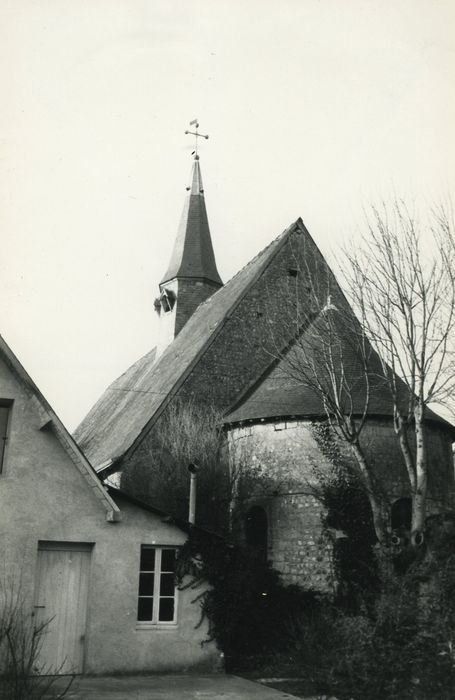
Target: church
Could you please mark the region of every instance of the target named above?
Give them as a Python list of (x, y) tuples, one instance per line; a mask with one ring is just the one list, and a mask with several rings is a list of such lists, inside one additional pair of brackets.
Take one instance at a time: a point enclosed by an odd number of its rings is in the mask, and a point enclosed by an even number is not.
[[(200, 161), (196, 153), (189, 188), (169, 265), (159, 284), (154, 308), (160, 319), (160, 333), (155, 346), (109, 386), (76, 430), (75, 439), (102, 480), (124, 487), (124, 474), (139, 465), (151, 472), (161, 468), (153, 459), (153, 444), (163, 420), (176, 402), (194, 401), (215, 407), (221, 414), (230, 468), (234, 454), (242, 456), (243, 464), (252, 469), (251, 492), (241, 494), (243, 506), (241, 518), (234, 519), (232, 535), (263, 548), (267, 557), (287, 582), (325, 589), (331, 548), (321, 526), (322, 506), (312, 487), (315, 470), (330, 470), (330, 459), (317, 437), (317, 427), (327, 421), (322, 399), (293, 373), (286, 370), (286, 358), (295, 351), (296, 343), (324, 312), (352, 313), (340, 287), (300, 217), (224, 285), (218, 273), (206, 209)], [(387, 497), (392, 529), (394, 517), (405, 517), (409, 496), (405, 469), (393, 427), (393, 406), (385, 388), (377, 386), (371, 397), (362, 437), (364, 448)], [(454, 493), (452, 446), (455, 436), (455, 428), (431, 410), (426, 415), (430, 447), (429, 514), (450, 509)], [(350, 354), (349, 368), (352, 390), (350, 410), (354, 418), (362, 416), (365, 400), (357, 358)], [(344, 346), (346, 356), (350, 338), (345, 335)], [(258, 488), (258, 483), (266, 482), (267, 488)]]

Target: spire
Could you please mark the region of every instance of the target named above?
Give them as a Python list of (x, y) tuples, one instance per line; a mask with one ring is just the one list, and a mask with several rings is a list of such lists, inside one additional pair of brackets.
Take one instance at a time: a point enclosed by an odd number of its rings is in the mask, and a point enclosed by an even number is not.
[(197, 119), (189, 124), (196, 125), (196, 131), (184, 132), (195, 136), (196, 142), (191, 177), (191, 185), (186, 188), (188, 193), (181, 218), (169, 266), (159, 285), (161, 295), (154, 301), (155, 309), (160, 317), (160, 333), (156, 356), (158, 357), (175, 338), (201, 303), (202, 303), (223, 286), (216, 265), (207, 216), (199, 157), (197, 151), (198, 138), (208, 139), (208, 135), (199, 134)]
[(217, 270), (207, 216), (199, 157), (196, 153), (192, 169), (191, 186), (187, 188), (189, 192), (184, 207), (169, 266), (160, 284), (180, 278), (204, 280), (217, 286), (222, 286), (222, 282)]
[(187, 190), (190, 190), (192, 195), (200, 194), (204, 193), (201, 172), (199, 162), (199, 157), (200, 156), (196, 155), (194, 160), (192, 172), (192, 181), (191, 188), (187, 188)]

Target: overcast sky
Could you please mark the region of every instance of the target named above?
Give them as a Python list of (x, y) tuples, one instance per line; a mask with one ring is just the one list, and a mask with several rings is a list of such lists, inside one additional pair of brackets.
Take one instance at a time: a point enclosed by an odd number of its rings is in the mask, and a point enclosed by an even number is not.
[(455, 3), (451, 0), (127, 0), (0, 0), (0, 68), (2, 99), (0, 119), (0, 331), (70, 430), (74, 428), (109, 382), (154, 345), (158, 329), (152, 302), (170, 257), (191, 166), (192, 139), (184, 134), (190, 120), (198, 116), (202, 132), (211, 136), (200, 148), (207, 207), (219, 272), (225, 281), (300, 215), (325, 255), (357, 230), (363, 205), (392, 193), (430, 200), (453, 194), (455, 181)]

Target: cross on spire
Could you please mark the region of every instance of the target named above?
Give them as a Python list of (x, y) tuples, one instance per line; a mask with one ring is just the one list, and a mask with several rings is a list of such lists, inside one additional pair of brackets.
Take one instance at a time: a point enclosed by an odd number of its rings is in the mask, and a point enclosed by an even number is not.
[(195, 161), (199, 159), (198, 152), (198, 138), (208, 139), (210, 137), (207, 135), (205, 135), (198, 132), (199, 124), (197, 119), (195, 119), (190, 122), (190, 126), (195, 126), (195, 131), (186, 130), (184, 134), (190, 134), (195, 136), (195, 149), (193, 153), (195, 157)]

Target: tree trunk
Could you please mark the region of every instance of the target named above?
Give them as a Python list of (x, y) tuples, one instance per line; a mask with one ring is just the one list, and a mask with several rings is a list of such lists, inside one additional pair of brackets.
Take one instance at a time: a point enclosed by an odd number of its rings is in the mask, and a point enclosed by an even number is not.
[(387, 527), (382, 500), (378, 491), (378, 487), (375, 485), (373, 476), (370, 472), (369, 467), (359, 443), (356, 441), (351, 444), (351, 449), (359, 466), (366, 489), (372, 512), (375, 533), (380, 544), (385, 544), (387, 540)]
[(416, 487), (413, 495), (412, 520), (412, 544), (417, 547), (423, 543), (423, 533), (425, 525), (426, 513), (427, 483), (427, 473), (428, 469), (427, 452), (426, 432), (424, 422), (424, 407), (422, 401), (418, 401), (414, 411), (415, 423), (416, 447)]
[(407, 424), (399, 414), (395, 420), (395, 431), (398, 437), (400, 447), (405, 464), (408, 475), (411, 494), (413, 498), (416, 491), (416, 476), (413, 457), (409, 445), (407, 431)]

